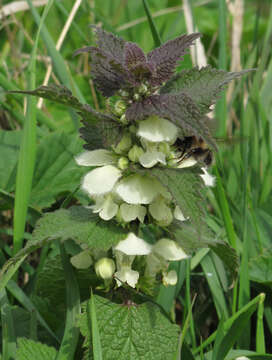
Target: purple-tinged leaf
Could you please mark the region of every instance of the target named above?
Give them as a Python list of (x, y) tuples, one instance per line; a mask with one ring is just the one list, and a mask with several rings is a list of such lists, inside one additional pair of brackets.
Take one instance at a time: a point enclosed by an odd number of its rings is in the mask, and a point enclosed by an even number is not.
[(152, 68), (147, 62), (146, 57), (144, 53), (141, 48), (139, 48), (137, 44), (129, 42), (125, 44), (124, 62), (130, 76), (130, 81), (135, 84), (140, 83), (142, 80), (150, 78), (152, 74)]
[(106, 31), (101, 28), (96, 26), (92, 26), (96, 35), (97, 41), (96, 40), (97, 46), (98, 48), (107, 53), (116, 61), (120, 63), (124, 62), (123, 61), (123, 58), (124, 48), (126, 41), (119, 37), (117, 37), (113, 34)]
[(105, 52), (99, 48), (91, 46), (79, 49), (74, 53), (76, 55), (83, 52), (87, 52), (90, 53), (91, 72), (95, 83), (98, 88), (104, 96), (109, 97), (115, 94), (121, 87), (126, 85), (127, 82), (126, 79), (127, 74), (121, 63), (114, 59), (109, 53)]
[(179, 60), (182, 60), (183, 55), (185, 54), (189, 46), (192, 45), (193, 41), (202, 35), (198, 33), (194, 33), (189, 35), (183, 35), (175, 39), (169, 41), (157, 48), (148, 53), (147, 56), (148, 61), (155, 67), (157, 75), (153, 80), (153, 85), (159, 85), (171, 78), (175, 71), (175, 69)]
[(30, 91), (10, 91), (10, 93), (18, 93), (36, 96), (37, 97), (41, 97), (73, 108), (79, 111), (86, 116), (91, 120), (95, 122), (99, 120), (108, 121), (114, 121), (114, 118), (109, 115), (104, 114), (93, 109), (90, 105), (86, 104), (82, 104), (72, 93), (69, 89), (64, 86), (60, 85), (61, 86), (55, 85), (50, 85), (48, 86), (41, 86), (34, 90)]
[(182, 71), (167, 82), (160, 92), (163, 93), (178, 93), (183, 92), (189, 95), (199, 107), (202, 114), (204, 114), (210, 111), (210, 106), (216, 102), (220, 95), (220, 94), (225, 88), (228, 83), (235, 78), (239, 77), (253, 70), (246, 70), (239, 72), (228, 72), (221, 70), (214, 69), (210, 66), (208, 66), (200, 69), (196, 68)]
[(205, 141), (213, 147), (216, 147), (210, 135), (206, 120), (200, 112), (198, 108), (190, 97), (184, 93), (180, 93), (178, 94), (172, 94), (154, 95), (147, 98), (142, 101), (135, 102), (126, 110), (126, 116), (129, 121), (141, 120), (152, 115), (156, 115), (169, 120), (179, 127), (186, 133), (191, 133), (198, 137), (202, 137)]

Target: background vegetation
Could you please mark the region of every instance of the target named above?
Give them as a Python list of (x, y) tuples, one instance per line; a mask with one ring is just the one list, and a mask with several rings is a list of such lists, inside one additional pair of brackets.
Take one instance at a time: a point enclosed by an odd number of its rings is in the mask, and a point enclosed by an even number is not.
[[(193, 355), (186, 355), (187, 347), (183, 346), (183, 359), (223, 359), (222, 338), (233, 349), (243, 349), (272, 354), (272, 270), (272, 204), (271, 199), (272, 177), (272, 94), (271, 90), (272, 70), (271, 41), (272, 37), (272, 6), (270, 0), (186, 0), (149, 0), (148, 4), (163, 43), (191, 29), (201, 31), (205, 56), (193, 56), (193, 63), (203, 65), (203, 60), (217, 68), (235, 71), (256, 67), (255, 72), (232, 84), (221, 99), (214, 111), (217, 135), (226, 142), (218, 141), (219, 149), (216, 164), (212, 170), (217, 177), (217, 186), (209, 191), (209, 224), (216, 234), (235, 248), (241, 259), (239, 277), (232, 283), (227, 271), (219, 259), (208, 250), (202, 249), (189, 261), (178, 265), (179, 281), (175, 287), (161, 289), (157, 301), (176, 321), (184, 330), (185, 342)], [(28, 89), (43, 83), (50, 68), (53, 68), (47, 83), (66, 84), (80, 99), (102, 110), (106, 105), (90, 80), (87, 56), (73, 58), (75, 49), (94, 43), (89, 24), (101, 24), (104, 28), (138, 44), (147, 52), (155, 46), (142, 0), (102, 0), (61, 1), (55, 0), (42, 28), (37, 46), (35, 72), (35, 39), (40, 22), (41, 8), (32, 6), (30, 1), (23, 11), (16, 12), (12, 1), (2, 1), (0, 13), (0, 88), (5, 91), (0, 92), (0, 176), (1, 240), (0, 260), (1, 266), (30, 239), (32, 231), (41, 214), (79, 201), (87, 205), (87, 200), (78, 188), (82, 174), (72, 158), (81, 151), (83, 142), (78, 138), (79, 119), (75, 113), (48, 101), (38, 102), (34, 99), (26, 111), (26, 100), (22, 95), (7, 94), (5, 90)], [(34, 252), (21, 267), (16, 279), (10, 280), (0, 294), (3, 359), (15, 350), (15, 338), (22, 335), (57, 347), (65, 328), (65, 277), (58, 255), (58, 249), (54, 245), (46, 246), (39, 252)], [(89, 295), (88, 283), (90, 274), (77, 273), (75, 281), (80, 288), (82, 300)], [(180, 68), (192, 67), (192, 57), (188, 53)], [(74, 285), (67, 280), (68, 302)], [(71, 242), (69, 250), (70, 254), (77, 251)], [(213, 348), (213, 357), (207, 352)]]

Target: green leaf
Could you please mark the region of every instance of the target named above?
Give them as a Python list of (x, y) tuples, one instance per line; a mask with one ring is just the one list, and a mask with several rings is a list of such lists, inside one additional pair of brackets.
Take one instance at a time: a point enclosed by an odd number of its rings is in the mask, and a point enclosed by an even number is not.
[[(90, 303), (87, 310), (88, 311), (89, 310), (91, 311), (90, 316), (91, 318), (92, 340), (93, 350), (93, 356), (94, 360), (103, 360), (101, 343), (99, 330), (97, 318), (96, 313), (95, 301), (94, 297), (93, 292), (91, 292), (91, 296)], [(89, 313), (87, 312), (87, 317), (88, 315), (89, 317)]]
[(80, 299), (79, 288), (76, 277), (75, 278), (75, 273), (67, 255), (63, 244), (59, 243), (60, 250), (62, 263), (65, 277), (66, 293), (66, 317), (64, 334), (62, 340), (58, 353), (57, 360), (73, 360), (74, 356), (77, 346), (79, 335), (79, 330), (76, 324), (76, 319), (80, 313)]
[(37, 158), (30, 201), (31, 205), (39, 209), (49, 206), (56, 201), (58, 195), (62, 193), (73, 192), (79, 185), (82, 177), (88, 170), (87, 168), (79, 167), (73, 158), (82, 151), (82, 143), (76, 134), (66, 134), (62, 132), (56, 132), (43, 138), (39, 145), (37, 153)]
[(198, 106), (202, 114), (204, 114), (210, 111), (210, 106), (215, 103), (221, 93), (226, 87), (226, 86), (230, 81), (247, 73), (252, 70), (246, 70), (239, 72), (229, 72), (212, 68), (211, 65), (200, 69), (196, 67), (188, 70), (184, 70), (169, 80), (161, 90), (161, 94), (170, 93), (177, 93), (182, 92), (190, 96)]
[(41, 325), (53, 338), (59, 342), (58, 338), (50, 328), (47, 323), (41, 315), (38, 310), (29, 298), (19, 286), (12, 280), (10, 280), (7, 285), (7, 289), (22, 305), (24, 307), (31, 313), (31, 312), (36, 314), (37, 319)]
[(173, 230), (175, 237), (177, 241), (182, 247), (186, 252), (190, 253), (200, 248), (208, 248), (212, 249), (221, 260), (226, 267), (231, 273), (233, 280), (237, 275), (239, 264), (239, 259), (236, 251), (225, 242), (218, 240), (214, 239), (215, 237), (208, 227), (202, 229), (201, 238), (199, 238), (199, 235), (195, 228), (190, 224), (183, 223), (182, 226), (176, 226)]
[[(241, 312), (237, 318), (233, 322), (222, 324), (222, 329), (219, 331), (215, 341), (212, 360), (216, 360), (219, 358), (224, 358), (228, 353), (234, 344), (239, 338), (243, 333), (252, 315), (256, 311), (258, 304), (258, 302), (254, 303), (246, 309), (246, 311)], [(259, 294), (259, 301), (263, 301), (264, 294)]]
[(202, 194), (202, 189), (204, 188), (204, 184), (199, 174), (201, 174), (201, 170), (196, 167), (192, 168), (176, 169), (164, 169), (154, 168), (149, 171), (149, 173), (158, 179), (167, 189), (173, 197), (175, 202), (180, 208), (185, 217), (189, 217), (192, 222), (196, 227), (200, 234), (203, 229), (205, 224), (204, 221), (205, 213), (202, 203), (203, 205), (204, 198)]
[(20, 338), (17, 340), (18, 346), (18, 347), (16, 355), (16, 360), (28, 360), (32, 359), (39, 360), (55, 360), (57, 354), (57, 350), (55, 348), (51, 347), (48, 346), (39, 342), (36, 342), (32, 340), (24, 338)]
[(81, 103), (77, 97), (73, 96), (72, 92), (65, 86), (61, 85), (50, 85), (48, 86), (41, 86), (34, 90), (30, 91), (9, 91), (9, 93), (17, 93), (31, 95), (44, 98), (61, 104), (66, 106), (71, 107), (87, 115), (89, 120), (90, 119), (95, 122), (99, 120), (111, 120), (115, 119), (108, 115), (104, 114), (93, 109), (90, 105)]
[[(176, 352), (178, 344), (178, 334), (179, 328), (167, 319), (154, 304), (146, 303), (139, 305), (133, 303), (125, 304), (115, 304), (104, 298), (98, 296), (94, 296), (103, 355), (103, 360), (125, 360), (129, 359), (138, 360), (173, 360), (173, 357)], [(86, 310), (80, 318), (80, 329), (85, 339), (84, 346), (90, 347), (90, 330)]]
[[(71, 193), (79, 186), (82, 176), (89, 170), (85, 167), (79, 167), (74, 160), (74, 156), (78, 154), (82, 151), (82, 142), (76, 134), (69, 134), (62, 132), (55, 132), (44, 137), (40, 142), (37, 148), (37, 152), (34, 175), (32, 183), (32, 189), (30, 195), (30, 205), (38, 209), (48, 207), (55, 202), (60, 194)], [(0, 151), (2, 155), (0, 169), (0, 187), (5, 191), (12, 192), (15, 188), (15, 181), (20, 141), (22, 132), (18, 131), (0, 131)]]
[(256, 258), (252, 258), (249, 263), (250, 275), (250, 279), (261, 284), (271, 287), (272, 285), (272, 275), (271, 271), (272, 267), (272, 253), (268, 251), (264, 254), (259, 254)]
[(2, 344), (3, 358), (9, 360), (15, 359), (14, 358), (14, 356), (16, 352), (16, 340), (14, 326), (14, 320), (13, 316), (7, 295), (5, 289), (4, 289), (0, 291), (0, 300), (1, 320), (2, 340)]
[(68, 209), (61, 209), (51, 213), (48, 213), (38, 221), (37, 225), (33, 233), (33, 238), (32, 243), (38, 242), (49, 238), (54, 239), (60, 239), (63, 241), (69, 239), (74, 239), (79, 244), (85, 244), (89, 247), (103, 250), (107, 250), (112, 246), (116, 245), (119, 241), (124, 239), (128, 232), (112, 221), (103, 221), (98, 216), (94, 215), (91, 209), (87, 209), (79, 206), (74, 206)]

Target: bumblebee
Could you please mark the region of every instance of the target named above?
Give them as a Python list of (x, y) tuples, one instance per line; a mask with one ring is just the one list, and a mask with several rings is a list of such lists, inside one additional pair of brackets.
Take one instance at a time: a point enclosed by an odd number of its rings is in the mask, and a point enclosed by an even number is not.
[(205, 164), (205, 166), (210, 166), (213, 161), (213, 156), (212, 152), (208, 147), (208, 146), (202, 138), (198, 138), (195, 136), (187, 136), (182, 139), (178, 138), (174, 144), (175, 147), (179, 155), (177, 159), (178, 164), (181, 164), (182, 162), (191, 158), (198, 162)]

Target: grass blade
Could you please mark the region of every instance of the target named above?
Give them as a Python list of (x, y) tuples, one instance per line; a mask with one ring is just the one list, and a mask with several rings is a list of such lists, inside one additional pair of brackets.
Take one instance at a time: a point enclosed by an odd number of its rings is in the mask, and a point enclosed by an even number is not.
[(57, 360), (73, 360), (77, 345), (79, 336), (79, 329), (76, 325), (76, 320), (80, 313), (80, 296), (78, 284), (75, 275), (74, 271), (67, 255), (63, 244), (59, 243), (61, 258), (65, 276), (66, 290), (66, 300), (67, 306), (65, 329), (60, 348), (58, 352)]
[(30, 312), (32, 312), (36, 313), (36, 314), (37, 319), (43, 328), (59, 343), (61, 343), (59, 339), (49, 327), (32, 302), (28, 297), (23, 291), (14, 281), (10, 280), (7, 285), (7, 289), (13, 296), (15, 298)]
[(264, 306), (265, 294), (263, 294), (263, 296), (260, 300), (257, 313), (257, 320), (256, 339), (256, 352), (261, 353), (265, 353), (266, 351), (265, 340), (264, 327), (263, 318), (264, 310)]
[(159, 33), (155, 24), (152, 17), (149, 7), (147, 3), (147, 0), (142, 0), (143, 2), (143, 6), (146, 13), (146, 14), (148, 21), (149, 26), (151, 31), (154, 42), (155, 47), (159, 47), (162, 43)]
[[(252, 300), (236, 313), (225, 321), (224, 326), (225, 329), (230, 329), (233, 324), (237, 321), (238, 323), (238, 328), (239, 330), (239, 325), (240, 317), (244, 314), (246, 313), (251, 315), (247, 318), (249, 319), (250, 317), (257, 308), (258, 305), (262, 300), (265, 294), (261, 293)], [(213, 334), (208, 337), (197, 349), (193, 351), (194, 355), (195, 355), (200, 352), (212, 343), (216, 338), (217, 334), (217, 329)]]
[(91, 290), (90, 307), (90, 314), (88, 314), (90, 318), (91, 322), (92, 336), (93, 354), (94, 360), (103, 360), (102, 350), (100, 338), (99, 330), (96, 313), (95, 302), (94, 296), (92, 291)]
[[(219, 10), (219, 64), (219, 69), (226, 70), (227, 66), (227, 9), (225, 0), (218, 0)], [(226, 133), (226, 125), (227, 111), (226, 96), (225, 91), (221, 96), (217, 103), (216, 108), (216, 116), (218, 119), (219, 124), (217, 134), (220, 137), (224, 137)]]
[[(41, 30), (41, 35), (44, 41), (46, 46), (49, 53), (52, 58), (53, 66), (56, 73), (62, 84), (66, 86), (71, 90), (73, 90), (78, 98), (81, 102), (86, 103), (86, 102), (81, 92), (69, 74), (66, 63), (61, 55), (56, 49), (54, 42), (47, 29), (44, 25)], [(27, 2), (33, 15), (35, 21), (38, 26), (41, 21), (41, 19), (36, 9), (33, 5), (31, 0), (27, 0)]]
[[(14, 213), (14, 228), (13, 247), (14, 255), (21, 249), (23, 241), (23, 237), (30, 194), (31, 190), (33, 176), (36, 156), (36, 99), (28, 95), (26, 118), (23, 131), (23, 135), (19, 155), (18, 168), (16, 178), (15, 204)], [(28, 87), (30, 90), (35, 89), (36, 77), (36, 56), (39, 37), (46, 16), (54, 0), (50, 0), (44, 10), (39, 26), (32, 53), (28, 70)]]

